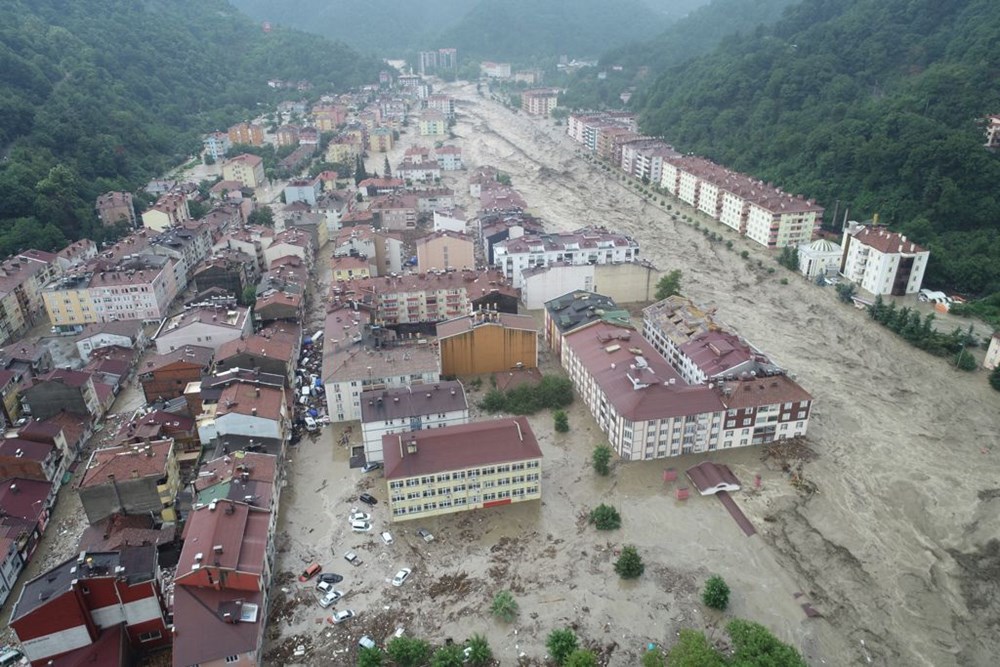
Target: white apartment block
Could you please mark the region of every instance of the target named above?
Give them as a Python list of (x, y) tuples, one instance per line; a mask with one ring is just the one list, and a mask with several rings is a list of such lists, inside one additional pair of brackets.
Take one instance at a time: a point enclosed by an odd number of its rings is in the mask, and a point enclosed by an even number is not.
[(366, 462), (381, 462), (383, 458), (382, 448), (383, 436), (469, 423), (469, 410), (464, 388), (459, 381), (447, 381), (431, 384), (405, 387), (400, 389), (367, 391), (361, 395), (361, 424)]
[(522, 271), (529, 268), (559, 263), (574, 264), (605, 264), (635, 261), (639, 256), (639, 243), (627, 235), (608, 231), (602, 228), (589, 227), (570, 232), (539, 235), (530, 234), (497, 242), (493, 245), (494, 265), (501, 270), (516, 289), (523, 285)]
[(905, 236), (891, 232), (882, 227), (865, 226), (852, 221), (845, 230), (842, 244), (843, 252), (840, 271), (843, 276), (869, 293), (877, 295), (904, 295), (919, 293), (929, 257), (929, 251), (907, 240)]

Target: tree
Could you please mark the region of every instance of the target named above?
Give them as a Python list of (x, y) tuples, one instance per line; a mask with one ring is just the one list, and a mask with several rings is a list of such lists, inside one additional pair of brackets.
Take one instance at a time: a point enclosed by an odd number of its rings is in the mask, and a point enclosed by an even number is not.
[(852, 283), (840, 283), (836, 285), (836, 291), (839, 299), (844, 303), (851, 303), (857, 291), (856, 286)]
[(712, 647), (704, 633), (689, 629), (682, 629), (679, 634), (678, 640), (671, 648), (669, 652), (669, 667), (724, 667), (725, 662), (721, 655)]
[(642, 667), (666, 667), (666, 657), (659, 647), (653, 647), (645, 652), (642, 657)]
[(962, 349), (955, 357), (954, 362), (956, 367), (961, 370), (968, 372), (976, 370), (978, 366), (978, 364), (974, 356), (969, 351)]
[(657, 300), (665, 299), (671, 296), (680, 294), (681, 281), (682, 273), (680, 269), (676, 269), (661, 277), (656, 286), (655, 296)]
[(512, 622), (517, 615), (520, 607), (510, 591), (506, 590), (502, 590), (495, 594), (491, 606), (491, 613), (505, 622)]
[(389, 641), (387, 645), (387, 652), (390, 658), (401, 667), (420, 667), (426, 663), (431, 655), (430, 643), (422, 639), (399, 636)]
[(384, 156), (383, 173), (385, 178), (391, 178), (392, 173), (391, 172), (391, 168), (389, 160), (388, 155)]
[(553, 413), (554, 421), (554, 428), (556, 432), (565, 433), (569, 431), (569, 427), (568, 416), (564, 410), (558, 410)]
[(611, 530), (618, 529), (621, 524), (621, 518), (619, 513), (615, 508), (605, 504), (601, 504), (592, 510), (589, 516), (589, 523), (594, 524), (598, 530)]
[(496, 179), (500, 183), (505, 186), (511, 186), (512, 182), (511, 178), (508, 174), (502, 173), (498, 173)]
[(370, 648), (361, 648), (358, 654), (357, 667), (381, 667), (384, 660), (384, 655), (382, 651), (375, 647)]
[(995, 390), (1000, 391), (1000, 364), (990, 373), (989, 380), (990, 386)]
[(614, 566), (616, 572), (622, 579), (632, 579), (640, 577), (644, 572), (644, 564), (640, 556), (637, 551), (636, 547), (629, 545), (624, 547)]
[(464, 658), (463, 650), (461, 646), (456, 644), (452, 644), (441, 647), (435, 651), (431, 658), (431, 667), (462, 667)]
[(466, 647), (468, 650), (468, 663), (473, 667), (483, 667), (493, 661), (493, 653), (486, 638), (483, 635), (475, 634), (467, 640)]
[(594, 653), (590, 650), (578, 648), (569, 655), (563, 663), (563, 667), (597, 667), (597, 659)]
[(606, 444), (599, 444), (594, 449), (591, 458), (592, 466), (599, 475), (606, 476), (610, 473), (610, 462), (612, 455), (612, 449)]
[(730, 590), (725, 581), (719, 575), (714, 575), (707, 580), (702, 593), (702, 600), (704, 604), (710, 608), (718, 610), (724, 610), (728, 605)]
[(265, 205), (257, 208), (248, 215), (247, 223), (251, 225), (260, 225), (270, 227), (274, 227), (274, 216), (273, 211), (270, 206)]
[(777, 261), (780, 264), (786, 268), (793, 271), (797, 271), (799, 266), (798, 250), (797, 246), (784, 246)]
[(355, 159), (355, 168), (354, 179), (356, 187), (362, 181), (367, 178), (367, 173), (365, 169), (364, 161), (359, 154)]
[(568, 628), (553, 630), (548, 636), (546, 642), (546, 647), (551, 658), (558, 665), (564, 665), (569, 656), (578, 649), (578, 640), (574, 632)]
[(255, 304), (257, 296), (256, 291), (256, 287), (253, 285), (247, 285), (242, 292), (240, 300), (240, 304), (244, 306), (251, 306)]
[(738, 666), (755, 666), (808, 667), (796, 649), (780, 641), (765, 627), (757, 623), (736, 618), (725, 627), (730, 636), (734, 651), (730, 664)]

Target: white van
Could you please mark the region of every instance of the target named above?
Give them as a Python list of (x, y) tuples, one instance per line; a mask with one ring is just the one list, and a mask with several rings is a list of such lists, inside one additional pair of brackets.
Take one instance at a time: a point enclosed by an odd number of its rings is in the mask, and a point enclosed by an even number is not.
[(305, 416), (304, 421), (306, 429), (311, 432), (317, 431), (319, 428), (317, 421), (313, 417), (309, 416)]

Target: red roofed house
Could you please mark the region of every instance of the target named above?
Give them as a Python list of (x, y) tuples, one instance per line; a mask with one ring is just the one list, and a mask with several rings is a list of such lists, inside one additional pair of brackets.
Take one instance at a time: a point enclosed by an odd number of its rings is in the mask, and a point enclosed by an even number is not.
[(102, 413), (100, 400), (91, 374), (78, 371), (56, 369), (34, 380), (34, 384), (22, 393), (23, 401), (33, 417), (44, 420), (62, 411), (68, 411), (78, 414), (86, 414), (96, 420)]
[(392, 521), (399, 521), (541, 499), (541, 451), (526, 417), (516, 417), (383, 436), (383, 460)]
[(302, 319), (304, 311), (303, 299), (301, 294), (292, 293), (276, 289), (268, 289), (259, 296), (254, 306), (254, 317), (257, 322), (264, 323), (279, 321), (297, 322)]
[(192, 511), (187, 520), (184, 545), (176, 570), (174, 597), (174, 626), (173, 665), (177, 667), (229, 665), (252, 666), (261, 664), (274, 548), (271, 510), (221, 498)]
[(175, 499), (181, 483), (177, 459), (172, 438), (150, 442), (95, 450), (91, 456), (79, 485), (79, 495), (90, 524), (101, 521), (116, 513), (134, 514), (141, 513), (158, 515), (164, 522), (176, 522)]
[(914, 294), (920, 291), (930, 252), (908, 240), (905, 236), (889, 231), (884, 227), (863, 225), (852, 221), (844, 231), (840, 272), (843, 276), (871, 294), (880, 295), (900, 295)]
[(56, 491), (52, 482), (14, 477), (0, 482), (0, 605), (2, 605), (11, 592), (20, 573), (31, 558), (48, 523), (50, 509), (55, 500)]
[(253, 189), (263, 184), (265, 177), (263, 159), (257, 156), (249, 154), (244, 154), (231, 158), (223, 163), (223, 180), (240, 182), (244, 187)]
[(138, 369), (138, 375), (146, 400), (150, 402), (161, 399), (167, 400), (182, 396), (188, 383), (197, 381), (211, 370), (214, 357), (214, 349), (210, 347), (186, 345), (167, 353), (157, 355), (143, 362)]
[(81, 552), (25, 584), (11, 617), (11, 624), (31, 665), (96, 665), (115, 667), (134, 664), (135, 656), (169, 647), (172, 639), (160, 582), (161, 576), (155, 545), (124, 547), (117, 551)]
[(258, 369), (262, 372), (285, 376), (290, 387), (294, 376), (295, 365), (298, 359), (301, 340), (301, 332), (298, 325), (283, 324), (294, 329), (287, 332), (279, 332), (272, 329), (267, 329), (245, 339), (239, 339), (228, 342), (221, 346), (216, 356), (216, 371), (221, 372), (235, 368)]
[(0, 439), (0, 479), (15, 477), (52, 482), (57, 488), (61, 485), (62, 477), (70, 460), (58, 446), (50, 443), (38, 442), (15, 437)]
[(205, 414), (200, 416), (198, 425), (201, 442), (206, 445), (216, 439), (231, 435), (272, 439), (284, 441), (288, 432), (288, 409), (284, 390), (267, 386), (260, 386), (247, 382), (234, 382), (222, 390), (217, 403), (205, 406)]

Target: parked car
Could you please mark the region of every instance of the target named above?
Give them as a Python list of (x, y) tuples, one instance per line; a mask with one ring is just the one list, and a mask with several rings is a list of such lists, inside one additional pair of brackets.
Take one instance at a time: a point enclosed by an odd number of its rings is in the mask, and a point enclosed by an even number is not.
[(363, 473), (368, 473), (381, 468), (383, 464), (380, 462), (370, 462), (365, 464), (362, 468)]
[(312, 563), (300, 574), (298, 578), (300, 582), (305, 582), (307, 581), (320, 572), (322, 568), (320, 564), (316, 563)]
[(430, 532), (425, 529), (417, 529), (417, 535), (421, 538), (426, 542), (431, 542), (434, 540), (434, 536)]
[(391, 545), (394, 541), (393, 537), (389, 531), (383, 531), (381, 534), (381, 538), (386, 545)]
[(349, 516), (349, 521), (370, 521), (371, 515), (366, 513), (360, 512), (352, 512)]
[(396, 587), (402, 586), (411, 574), (412, 570), (408, 568), (403, 568), (396, 573), (392, 580), (392, 585)]
[(372, 506), (376, 505), (379, 501), (371, 495), (367, 493), (362, 493), (359, 497), (360, 501)]
[(309, 415), (304, 418), (305, 427), (308, 431), (313, 432), (318, 431), (319, 427), (315, 419)]
[(331, 590), (319, 600), (319, 603), (322, 608), (327, 608), (334, 604), (338, 600), (343, 597), (344, 593), (338, 590)]
[(362, 562), (355, 552), (350, 551), (344, 554), (344, 558), (352, 565), (357, 566), (361, 566)]
[(361, 648), (374, 649), (376, 645), (374, 640), (366, 635), (360, 638), (358, 643)]
[(327, 621), (333, 624), (339, 624), (344, 622), (355, 616), (355, 612), (349, 609), (345, 609), (337, 612), (330, 617)]
[(323, 573), (319, 575), (318, 580), (317, 587), (324, 583), (332, 585), (343, 581), (343, 576), (333, 573)]
[(370, 522), (364, 521), (351, 521), (351, 528), (353, 532), (369, 532), (372, 530), (372, 526)]

